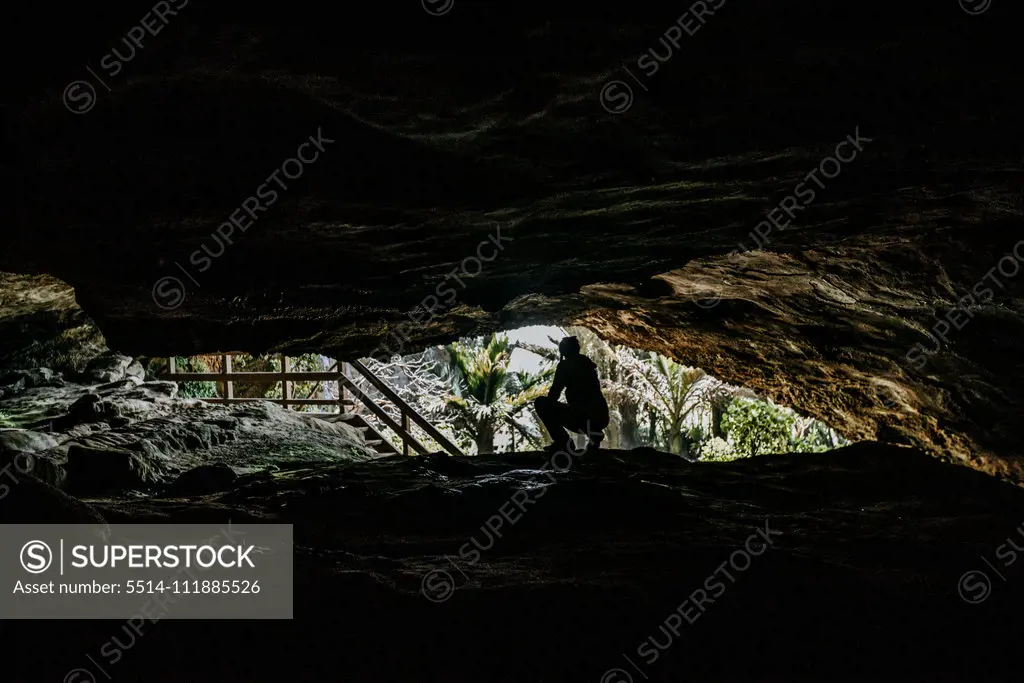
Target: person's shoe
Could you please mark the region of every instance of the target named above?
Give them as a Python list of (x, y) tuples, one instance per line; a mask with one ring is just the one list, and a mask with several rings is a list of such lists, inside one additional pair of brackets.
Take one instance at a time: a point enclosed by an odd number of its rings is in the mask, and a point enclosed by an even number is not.
[(552, 455), (556, 453), (560, 450), (555, 442), (543, 448), (541, 452), (546, 455)]

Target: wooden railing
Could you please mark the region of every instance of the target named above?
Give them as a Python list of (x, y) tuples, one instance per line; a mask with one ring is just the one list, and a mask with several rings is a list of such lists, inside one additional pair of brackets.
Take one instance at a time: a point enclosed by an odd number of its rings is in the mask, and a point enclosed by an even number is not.
[[(274, 402), (285, 406), (302, 405), (337, 406), (339, 412), (344, 413), (347, 406), (355, 406), (357, 400), (383, 425), (396, 434), (402, 442), (404, 455), (410, 455), (412, 450), (422, 455), (430, 452), (411, 433), (411, 422), (415, 424), (452, 455), (463, 456), (461, 450), (447, 438), (384, 382), (358, 361), (335, 363), (326, 371), (295, 371), (291, 369), (289, 357), (278, 355), (282, 370), (274, 372), (233, 371), (232, 366), (232, 354), (221, 354), (221, 372), (178, 372), (174, 357), (168, 358), (168, 369), (162, 378), (179, 382), (216, 382), (224, 385), (224, 396), (200, 399), (210, 403), (229, 404), (262, 400)], [(282, 398), (239, 398), (234, 396), (234, 382), (261, 384), (282, 383)], [(326, 399), (311, 398), (313, 392), (303, 398), (293, 396), (294, 383), (339, 382), (338, 398)], [(360, 389), (349, 375), (349, 368), (354, 370), (396, 407), (400, 415), (400, 423), (390, 416), (375, 400)]]
[(422, 430), (450, 453), (459, 456), (463, 455), (460, 449), (448, 439), (428, 421), (406, 403), (385, 383), (357, 360), (350, 363), (351, 367), (360, 374), (383, 395), (400, 408), (403, 422), (403, 432), (408, 432), (410, 419), (419, 426)]

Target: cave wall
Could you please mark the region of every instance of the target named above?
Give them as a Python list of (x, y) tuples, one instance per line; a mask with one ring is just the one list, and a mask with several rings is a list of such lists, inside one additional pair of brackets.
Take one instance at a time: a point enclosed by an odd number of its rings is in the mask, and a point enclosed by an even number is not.
[[(912, 444), (990, 472), (1020, 478), (1020, 450), (1013, 432), (1019, 409), (1021, 294), (1021, 175), (1015, 35), (999, 4), (980, 15), (917, 0), (879, 11), (856, 1), (832, 0), (811, 5), (788, 1), (753, 6), (727, 1), (690, 36), (671, 29), (690, 8), (656, 2), (606, 15), (559, 7), (539, 13), (498, 3), (462, 3), (443, 17), (374, 7), (342, 24), (311, 22), (302, 3), (270, 10), (189, 4), (113, 75), (101, 68), (127, 20), (119, 15), (70, 10), (66, 28), (52, 27), (54, 49), (19, 71), (6, 112), (14, 135), (3, 175), (15, 201), (0, 231), (0, 271), (61, 277), (115, 349), (135, 355), (318, 351), (345, 358), (387, 350), (405, 352), (465, 335), (541, 322), (589, 324), (611, 340), (657, 351), (756, 389), (834, 425), (848, 436)], [(95, 105), (82, 112), (84, 87), (68, 92), (73, 79), (93, 83)], [(651, 70), (650, 49), (668, 58)], [(106, 77), (102, 88), (81, 63)]]
[(94, 323), (77, 304), (73, 288), (54, 277), (43, 275), (22, 275), (0, 272), (0, 377), (10, 371), (45, 367), (70, 376), (83, 371), (90, 360), (106, 350), (105, 339)]

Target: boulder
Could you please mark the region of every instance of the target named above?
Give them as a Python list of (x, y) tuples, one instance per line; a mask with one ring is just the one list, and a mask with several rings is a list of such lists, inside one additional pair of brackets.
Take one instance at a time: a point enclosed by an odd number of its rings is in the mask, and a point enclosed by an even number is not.
[(131, 366), (136, 365), (141, 371), (141, 365), (134, 362), (132, 358), (113, 351), (107, 351), (90, 361), (83, 374), (83, 379), (87, 381), (94, 381), (98, 383), (108, 383), (124, 380)]
[(127, 389), (133, 389), (141, 384), (141, 380), (133, 376), (128, 376), (124, 379), (92, 387), (92, 391), (101, 396), (109, 395)]
[(55, 448), (58, 444), (57, 440), (50, 434), (23, 429), (0, 429), (0, 457), (17, 453), (30, 453)]
[(34, 477), (30, 474), (16, 475), (14, 480), (9, 477), (0, 478), (0, 524), (96, 524), (98, 531), (107, 529), (106, 523), (101, 514), (89, 505)]
[(62, 487), (65, 480), (65, 470), (59, 461), (61, 456), (56, 439), (49, 434), (20, 429), (1, 429), (0, 434), (0, 471), (8, 473), (3, 477), (9, 484), (12, 477), (17, 478), (23, 475), (30, 475), (52, 486)]
[(103, 399), (98, 393), (89, 393), (82, 396), (69, 406), (67, 415), (61, 424), (72, 425), (107, 420), (121, 416), (121, 409), (116, 403)]
[(61, 374), (43, 366), (38, 368), (15, 370), (0, 377), (0, 385), (9, 389), (14, 393), (23, 389), (48, 386), (59, 386), (65, 383)]
[(0, 397), (12, 395), (19, 393), (25, 389), (26, 385), (25, 378), (14, 373), (10, 373), (0, 379)]
[(152, 401), (160, 397), (169, 398), (173, 398), (177, 397), (179, 386), (176, 382), (166, 381), (148, 381), (138, 385), (137, 390), (127, 395), (133, 398), (139, 398)]
[(175, 495), (199, 495), (227, 490), (231, 488), (239, 477), (231, 467), (221, 464), (212, 464), (194, 468), (180, 475), (168, 488), (168, 493)]
[(145, 379), (145, 370), (142, 364), (138, 361), (134, 361), (125, 369), (125, 378), (136, 378), (141, 384)]
[(106, 449), (88, 447), (78, 444), (72, 444), (67, 453), (67, 490), (80, 494), (96, 494), (120, 490), (132, 490), (144, 488), (152, 484), (157, 478), (157, 474), (144, 453), (112, 448)]

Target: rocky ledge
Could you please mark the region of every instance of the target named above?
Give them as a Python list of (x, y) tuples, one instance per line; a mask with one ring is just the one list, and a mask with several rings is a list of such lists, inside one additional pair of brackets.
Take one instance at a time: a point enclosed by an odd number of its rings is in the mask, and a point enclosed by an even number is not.
[[(766, 456), (728, 463), (691, 463), (652, 452), (606, 452), (596, 458), (548, 460), (535, 452), (482, 458), (402, 457), (324, 462), (261, 472), (200, 495), (167, 490), (153, 496), (93, 495), (75, 503), (84, 521), (176, 523), (278, 522), (295, 525), (294, 621), (176, 621), (165, 618), (173, 606), (153, 610), (136, 633), (120, 622), (24, 622), (2, 634), (7, 646), (22, 654), (6, 669), (15, 681), (58, 680), (74, 667), (98, 672), (92, 659), (116, 678), (160, 683), (192, 679), (318, 682), (326, 680), (522, 681), (759, 680), (974, 680), (1011, 671), (1018, 640), (1019, 605), (1024, 604), (1024, 572), (1017, 548), (1024, 547), (1024, 492), (981, 473), (944, 463), (909, 449), (868, 443), (822, 454)], [(33, 495), (36, 509), (66, 512), (68, 502)]]
[[(332, 422), (264, 401), (223, 406), (177, 396), (177, 383), (145, 380), (142, 365), (113, 351), (96, 356), (81, 374), (70, 381), (48, 368), (14, 371), (0, 377), (0, 461), (8, 485), (26, 476), (77, 495), (132, 491), (142, 494), (168, 489), (181, 492), (213, 490), (232, 484), (236, 477), (289, 464), (365, 460), (376, 454), (367, 446), (361, 432), (342, 422)], [(0, 520), (5, 520), (14, 507), (0, 506)]]

